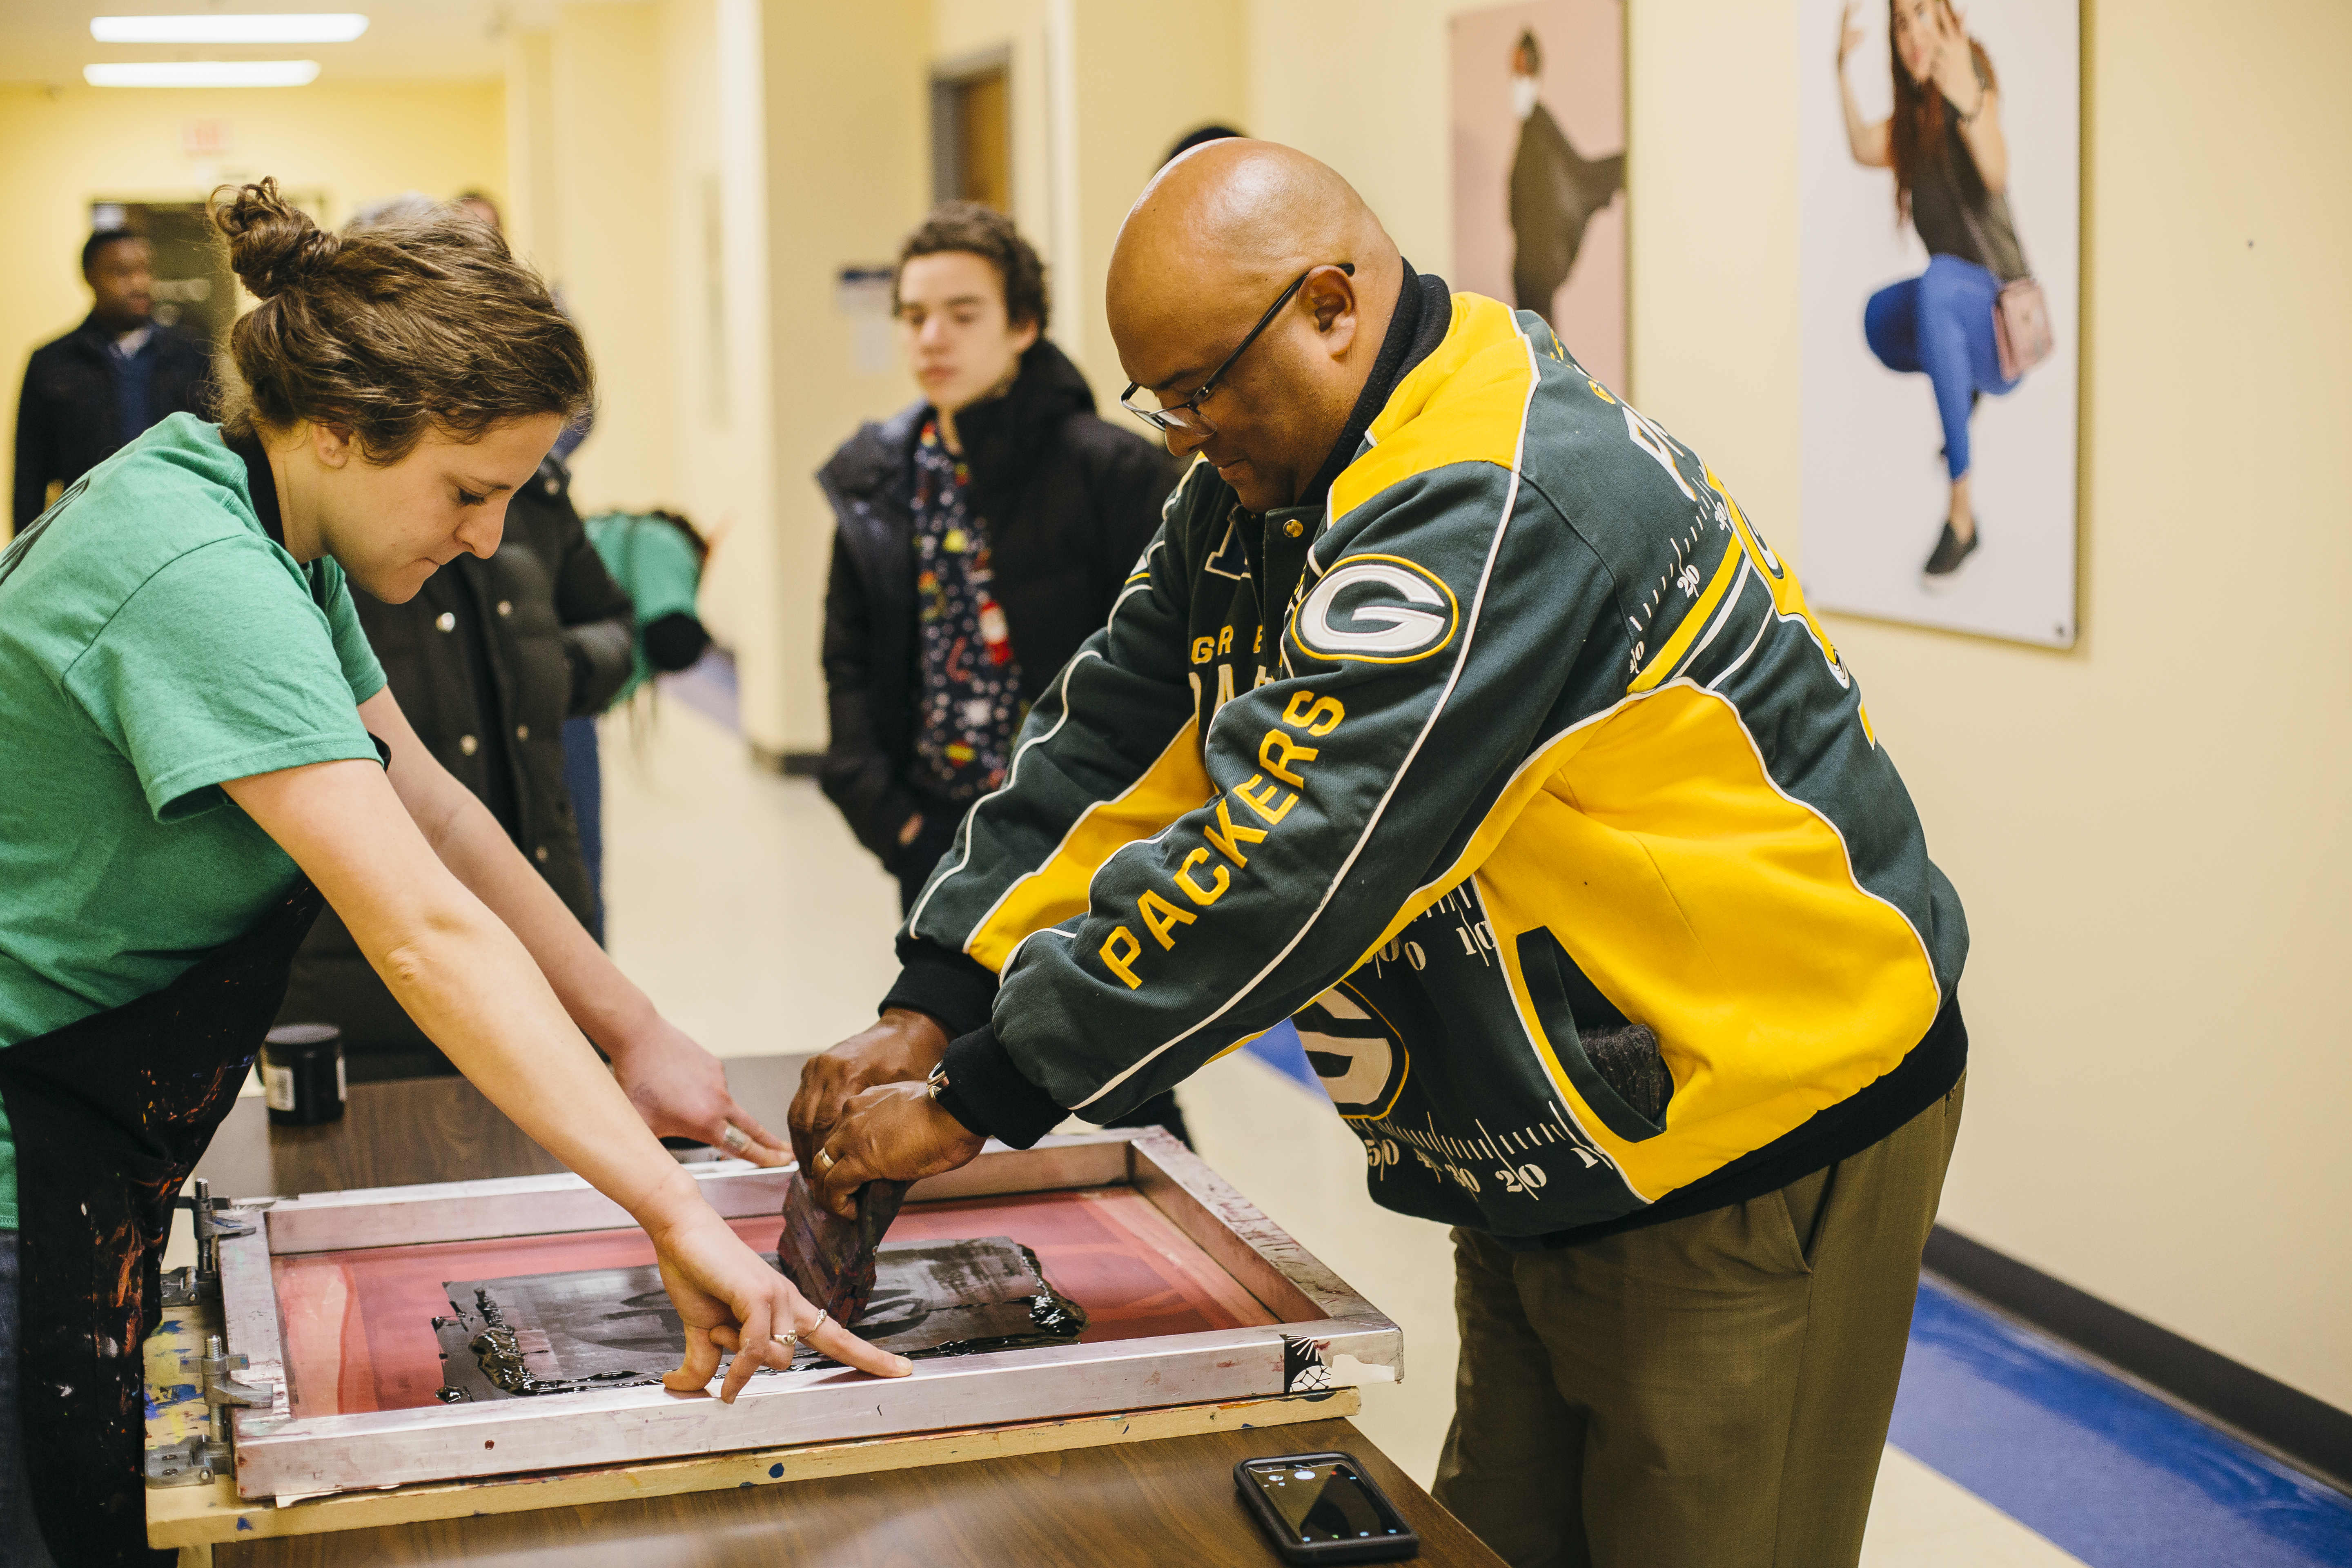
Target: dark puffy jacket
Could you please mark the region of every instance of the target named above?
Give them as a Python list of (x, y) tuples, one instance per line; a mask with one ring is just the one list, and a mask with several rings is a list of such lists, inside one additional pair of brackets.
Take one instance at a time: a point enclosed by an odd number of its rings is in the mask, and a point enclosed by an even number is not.
[[(972, 479), (972, 511), (987, 532), (999, 598), (1030, 701), (1107, 617), (1120, 586), (1160, 525), (1160, 510), (1181, 468), (1149, 440), (1100, 420), (1088, 384), (1061, 351), (1042, 338), (1024, 355), (1020, 373), (1005, 396), (965, 408), (956, 422)], [(862, 843), (887, 863), (898, 855), (898, 831), (927, 804), (908, 786), (917, 710), (918, 644), (911, 510), (914, 447), (930, 409), (919, 403), (885, 422), (866, 424), (816, 475), (838, 521), (827, 591), (823, 655), (831, 733), (820, 782)]]
[[(568, 495), (568, 473), (551, 458), (509, 503), (501, 546), (488, 561), (464, 554), (435, 574), (410, 603), (391, 606), (355, 591), (354, 604), (396, 699), (424, 743), (450, 773), (492, 808), (514, 841), (584, 924), (594, 907), (572, 805), (562, 781), (562, 727), (566, 717), (595, 713), (619, 690), (632, 669), (631, 602), (604, 567)], [(341, 921), (329, 909), (299, 951), (280, 1021), (338, 1024), (361, 1079), (448, 1070), (444, 1061), (377, 978)], [(466, 647), (476, 625), (488, 664), (478, 683)]]
[[(121, 430), (109, 334), (88, 318), (78, 329), (36, 350), (29, 360), (17, 409), (12, 506), (14, 526), (20, 530), (42, 512), (49, 482), (68, 485), (142, 432)], [(204, 343), (175, 328), (156, 324), (144, 353), (151, 357), (149, 407), (154, 422), (184, 411), (212, 417), (209, 350)]]

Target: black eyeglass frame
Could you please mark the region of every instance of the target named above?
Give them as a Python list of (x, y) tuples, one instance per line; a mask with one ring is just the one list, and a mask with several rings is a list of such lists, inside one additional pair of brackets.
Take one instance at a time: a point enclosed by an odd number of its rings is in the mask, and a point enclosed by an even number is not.
[[(1351, 262), (1315, 265), (1300, 274), (1283, 291), (1239, 344), (1188, 398), (1178, 404), (1159, 408), (1146, 408), (1131, 402), (1141, 384), (1130, 382), (1118, 400), (1122, 407), (1158, 430), (1191, 433), (1207, 423), (1201, 416), (1199, 405), (1217, 388), (1223, 376), (1276, 319), (1315, 271), (1325, 266), (1335, 266), (1345, 275), (1352, 277), (1356, 269)], [(1190, 413), (1201, 425), (1188, 424), (1180, 416)]]

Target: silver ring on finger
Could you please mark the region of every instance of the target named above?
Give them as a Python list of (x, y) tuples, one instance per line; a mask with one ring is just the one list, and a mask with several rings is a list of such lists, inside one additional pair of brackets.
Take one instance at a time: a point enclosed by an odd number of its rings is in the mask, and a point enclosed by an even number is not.
[(750, 1146), (751, 1141), (749, 1135), (740, 1127), (730, 1122), (725, 1128), (719, 1142), (721, 1147), (731, 1154), (740, 1154)]
[(818, 1318), (811, 1324), (805, 1331), (812, 1339), (830, 1320), (831, 1315), (829, 1309), (821, 1309)]
[(799, 1340), (798, 1331), (788, 1329), (784, 1333), (775, 1337), (777, 1342), (782, 1345), (786, 1362), (788, 1365), (796, 1355)]

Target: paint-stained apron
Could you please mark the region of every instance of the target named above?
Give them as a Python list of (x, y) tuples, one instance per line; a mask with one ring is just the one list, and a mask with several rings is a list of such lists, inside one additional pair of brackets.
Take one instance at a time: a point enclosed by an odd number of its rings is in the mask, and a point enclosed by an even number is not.
[[(0, 1051), (0, 1093), (15, 1139), (19, 1214), (19, 1400), (25, 1458), (39, 1526), (52, 1558), (71, 1568), (164, 1568), (176, 1555), (148, 1549), (142, 1465), (145, 1402), (142, 1342), (160, 1319), (160, 1264), (175, 1196), (229, 1109), (285, 996), (292, 961), (325, 900), (306, 877), (242, 935), (207, 954), (163, 988)], [(7, 579), (87, 481), (79, 481), (0, 554), (0, 582)], [(314, 599), (325, 604), (323, 579), (314, 565), (308, 574)], [(264, 510), (265, 528), (282, 545), (274, 504)]]
[(19, 1215), (21, 1424), (37, 1516), (52, 1557), (75, 1568), (162, 1568), (174, 1554), (148, 1550), (142, 1459), (145, 1403), (142, 1343), (159, 1321), (161, 1258), (175, 1196), (233, 1103), (284, 997), (293, 956), (324, 902), (306, 878), (242, 936), (214, 951), (163, 989), (0, 1051), (0, 1092), (16, 1141)]

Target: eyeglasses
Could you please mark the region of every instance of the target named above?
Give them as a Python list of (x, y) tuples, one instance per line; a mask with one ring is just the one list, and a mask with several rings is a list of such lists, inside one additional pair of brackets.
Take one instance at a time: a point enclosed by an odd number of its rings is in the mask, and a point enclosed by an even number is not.
[[(1311, 267), (1291, 282), (1233, 352), (1190, 396), (1176, 404), (1155, 406), (1141, 405), (1135, 401), (1140, 384), (1131, 382), (1118, 399), (1121, 406), (1157, 429), (1202, 437), (1213, 433), (1213, 429), (1201, 415), (1199, 405), (1217, 388), (1223, 377), (1274, 321), (1318, 268)], [(1351, 262), (1333, 264), (1344, 274), (1352, 277), (1355, 268)]]

